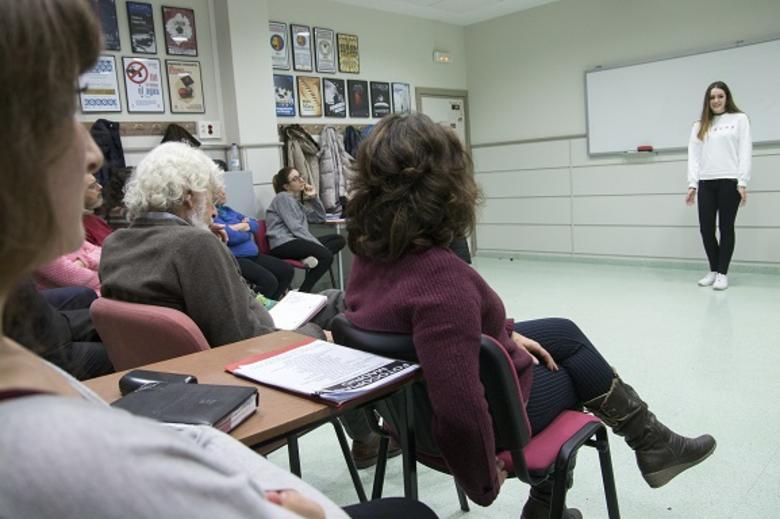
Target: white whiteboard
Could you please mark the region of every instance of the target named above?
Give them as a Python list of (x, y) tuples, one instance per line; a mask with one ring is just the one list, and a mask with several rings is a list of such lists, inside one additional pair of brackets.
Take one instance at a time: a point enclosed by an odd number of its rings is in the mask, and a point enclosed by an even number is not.
[(692, 125), (700, 116), (705, 89), (713, 81), (721, 80), (728, 84), (738, 107), (749, 116), (754, 143), (780, 141), (780, 39), (721, 50), (621, 67), (594, 70), (586, 73), (588, 148), (590, 154), (615, 153), (633, 151), (640, 145), (651, 145), (657, 150), (686, 148)]

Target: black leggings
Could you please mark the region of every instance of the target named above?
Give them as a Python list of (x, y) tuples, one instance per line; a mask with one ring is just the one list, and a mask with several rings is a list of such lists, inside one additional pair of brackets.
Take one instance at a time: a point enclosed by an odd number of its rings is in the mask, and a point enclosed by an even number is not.
[(315, 257), (318, 261), (318, 265), (312, 269), (308, 269), (304, 280), (300, 288), (300, 292), (310, 292), (316, 283), (330, 268), (333, 258), (346, 244), (345, 238), (337, 234), (318, 237), (320, 244), (302, 239), (295, 239), (280, 245), (271, 250), (270, 254), (278, 258), (300, 260), (309, 256)]
[(237, 258), (241, 273), (244, 278), (255, 286), (258, 292), (271, 299), (276, 300), (281, 298), (289, 288), (294, 276), (294, 268), (290, 265), (282, 260), (272, 256), (262, 254), (257, 256)]
[[(727, 275), (735, 244), (735, 234), (734, 225), (741, 197), (737, 188), (737, 181), (733, 179), (699, 180), (698, 191), (698, 207), (700, 231), (711, 271)], [(717, 214), (720, 239), (720, 244), (715, 236), (716, 216)]]
[(515, 323), (515, 331), (540, 343), (551, 355), (559, 367), (559, 371), (551, 371), (541, 363), (534, 367), (532, 386), (526, 412), (532, 427), (533, 436), (549, 425), (558, 414), (567, 409), (579, 409), (583, 403), (607, 392), (614, 377), (613, 370), (575, 323), (567, 319), (557, 318), (546, 318)]

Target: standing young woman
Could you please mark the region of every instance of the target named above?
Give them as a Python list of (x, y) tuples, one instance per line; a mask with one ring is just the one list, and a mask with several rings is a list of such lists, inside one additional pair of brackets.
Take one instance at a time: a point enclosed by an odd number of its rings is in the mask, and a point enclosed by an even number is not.
[(271, 249), (270, 254), (278, 258), (302, 260), (309, 268), (299, 291), (310, 292), (317, 281), (329, 270), (334, 257), (346, 244), (345, 238), (337, 234), (316, 237), (309, 232), (308, 221), (325, 222), (325, 210), (321, 202), (317, 197), (313, 186), (306, 184), (301, 175), (295, 168), (287, 167), (280, 170), (273, 178), (273, 187), (277, 194), (266, 211), (267, 233)]
[[(693, 125), (688, 148), (688, 191), (685, 202), (691, 206), (697, 196), (700, 230), (710, 269), (709, 273), (697, 282), (701, 286), (711, 286), (717, 290), (724, 290), (729, 287), (727, 275), (735, 244), (735, 233), (734, 226), (738, 208), (747, 202), (747, 184), (750, 179), (752, 152), (752, 144), (748, 117), (737, 108), (728, 86), (723, 81), (716, 81), (708, 86), (705, 93), (700, 120)], [(720, 241), (715, 236), (716, 216), (718, 221)]]

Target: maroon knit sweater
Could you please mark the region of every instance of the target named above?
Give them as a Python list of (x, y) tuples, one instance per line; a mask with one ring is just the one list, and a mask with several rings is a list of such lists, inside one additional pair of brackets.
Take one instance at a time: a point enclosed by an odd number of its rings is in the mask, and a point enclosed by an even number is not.
[(346, 294), (347, 318), (355, 325), (366, 330), (412, 334), (417, 355), (423, 370), (433, 411), (431, 426), (435, 439), (450, 470), (469, 497), (482, 506), (490, 504), (498, 494), (493, 429), (479, 375), (480, 334), (492, 336), (504, 346), (512, 359), (519, 377), (521, 402), (527, 403), (532, 379), (532, 357), (510, 339), (513, 320), (507, 320), (501, 300), (476, 271), (446, 248), (433, 248), (421, 253), (409, 254), (392, 263), (384, 263), (355, 256)]

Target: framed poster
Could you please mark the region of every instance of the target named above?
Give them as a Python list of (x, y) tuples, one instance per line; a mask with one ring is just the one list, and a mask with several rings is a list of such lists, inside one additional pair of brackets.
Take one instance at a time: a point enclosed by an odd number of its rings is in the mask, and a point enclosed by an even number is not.
[(155, 58), (123, 57), (123, 65), (125, 80), (125, 87), (129, 113), (143, 112), (148, 113), (165, 113), (160, 60)]
[(166, 65), (171, 113), (205, 113), (203, 86), (200, 63), (196, 61), (186, 61), (166, 60)]
[(138, 2), (128, 1), (126, 4), (132, 51), (134, 53), (156, 54), (157, 52), (152, 6), (151, 4)]
[(317, 72), (324, 73), (336, 73), (336, 61), (335, 32), (331, 29), (318, 27), (314, 27), (314, 42)]
[(115, 57), (111, 55), (101, 55), (92, 69), (84, 73), (79, 79), (81, 109), (83, 113), (108, 112), (122, 112)]
[(194, 11), (188, 8), (168, 7), (162, 6), (163, 18), (163, 22), (167, 53), (171, 55), (198, 56), (197, 38)]
[(392, 89), (393, 111), (395, 113), (411, 113), (411, 106), (410, 85), (407, 83), (398, 83), (392, 82)]
[(372, 117), (377, 118), (383, 117), (391, 112), (390, 84), (386, 82), (376, 82), (372, 81), (370, 84)]
[(112, 50), (116, 51), (121, 50), (120, 38), (118, 24), (115, 0), (92, 0), (93, 7), (100, 21), (104, 42), (105, 50)]
[(360, 65), (358, 39), (356, 35), (337, 33), (337, 39), (338, 53), (339, 69), (341, 72), (358, 74), (360, 71)]
[(322, 83), (324, 114), (327, 117), (337, 117), (342, 118), (346, 117), (345, 81), (342, 79), (322, 77)]
[(293, 76), (289, 75), (284, 75), (274, 74), (274, 93), (276, 109), (276, 115), (283, 117), (294, 117), (296, 114)]
[(290, 70), (290, 58), (287, 40), (287, 24), (280, 22), (269, 21), (269, 42), (271, 50), (271, 56), (273, 69)]
[(322, 116), (322, 98), (320, 86), (320, 78), (309, 76), (297, 76), (299, 107), (299, 115), (302, 117), (318, 117)]
[(363, 80), (348, 80), (347, 83), (348, 88), (349, 110), (350, 117), (369, 117), (369, 99), (368, 82)]
[(313, 72), (313, 67), (311, 45), (311, 40), (310, 27), (296, 24), (291, 24), (292, 54), (293, 52), (293, 66), (296, 71), (300, 71)]

